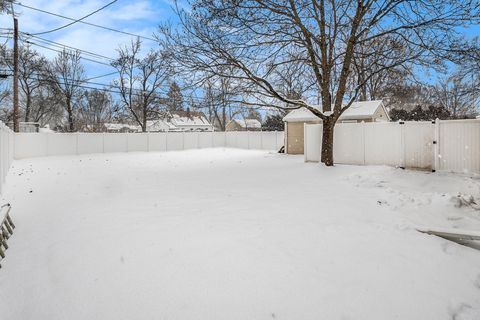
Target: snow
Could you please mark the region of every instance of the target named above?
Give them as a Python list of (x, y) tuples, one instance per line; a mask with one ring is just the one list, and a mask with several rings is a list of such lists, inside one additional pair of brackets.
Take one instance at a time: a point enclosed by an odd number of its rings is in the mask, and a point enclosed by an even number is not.
[(480, 202), (480, 178), (475, 176), (431, 173), (382, 167), (337, 166), (333, 168), (303, 162), (303, 157), (234, 149), (204, 149), (177, 152), (110, 154), (27, 159), (15, 162), (9, 173), (4, 200), (12, 203), (11, 215), (17, 227), (0, 270), (0, 319), (70, 320), (91, 319), (111, 320), (132, 319), (379, 319), (480, 319), (480, 251), (416, 231), (421, 226), (480, 231), (480, 211), (474, 205)]
[(241, 128), (260, 129), (261, 129), (261, 125), (262, 126), (260, 121), (256, 119), (234, 119), (231, 121), (235, 121)]
[[(339, 120), (349, 120), (356, 119), (354, 120), (370, 119), (374, 117), (376, 111), (380, 108), (384, 108), (382, 100), (375, 100), (371, 101), (367, 101), (355, 102), (340, 116)], [(283, 118), (283, 121), (289, 122), (318, 121), (320, 119), (316, 116), (309, 110), (305, 108), (301, 108), (290, 111), (290, 113)], [(321, 110), (320, 106), (312, 106), (317, 109)]]

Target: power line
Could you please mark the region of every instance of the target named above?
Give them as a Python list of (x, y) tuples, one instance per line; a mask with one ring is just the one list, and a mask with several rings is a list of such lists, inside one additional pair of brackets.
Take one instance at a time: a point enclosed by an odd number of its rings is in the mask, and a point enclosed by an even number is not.
[(99, 54), (89, 51), (82, 49), (81, 49), (67, 45), (50, 40), (23, 32), (21, 33), (24, 34), (30, 37), (32, 37), (41, 42), (46, 43), (50, 45), (62, 48), (66, 48), (74, 50), (79, 51), (86, 54), (100, 58), (107, 59), (105, 60), (115, 61), (115, 59)]
[(86, 79), (86, 81), (92, 80), (105, 77), (117, 74), (119, 73), (116, 71), (114, 72), (113, 72), (97, 76), (89, 78)]
[[(43, 48), (49, 50), (59, 53), (62, 53), (62, 51), (57, 49), (52, 48), (36, 43), (26, 40), (21, 40), (29, 44)], [(111, 67), (113, 66), (107, 63), (92, 59), (80, 56), (81, 59), (85, 60), (99, 64)]]
[(102, 7), (72, 22), (57, 28), (47, 31), (36, 33), (32, 35), (40, 35), (49, 33), (57, 31), (63, 29), (81, 21), (108, 7), (109, 6), (118, 1), (119, 0), (114, 0)]
[[(112, 28), (99, 25), (84, 21), (78, 21), (76, 22), (80, 23), (99, 28), (111, 31), (140, 38), (148, 40), (157, 42), (157, 40), (153, 38), (140, 35)], [(36, 8), (26, 5), (20, 3), (16, 3), (14, 4), (28, 9), (29, 9), (47, 14), (65, 19), (73, 21), (77, 21), (76, 19), (68, 17), (58, 14), (54, 13), (44, 10)]]
[[(83, 83), (92, 85), (103, 86), (101, 87), (97, 87), (81, 84), (72, 84), (76, 87), (86, 89), (103, 91), (116, 94), (122, 94), (122, 91), (116, 90), (114, 86), (102, 83), (98, 83), (89, 81), (87, 81), (91, 79), (87, 79), (80, 82)], [(37, 73), (35, 77), (26, 77), (29, 79), (47, 82), (55, 82), (61, 85), (72, 85), (71, 83), (67, 83), (46, 78), (39, 78), (43, 75)], [(138, 97), (143, 97), (142, 90), (137, 88), (131, 89), (141, 93), (132, 92), (132, 95)], [(197, 102), (203, 102), (204, 100), (200, 98), (194, 97), (188, 97), (188, 99)], [(10, 72), (12, 71), (6, 70), (0, 70), (0, 72)], [(5, 74), (8, 76), (12, 76), (12, 74)], [(66, 80), (71, 80), (70, 78)], [(160, 99), (161, 97), (157, 97)]]

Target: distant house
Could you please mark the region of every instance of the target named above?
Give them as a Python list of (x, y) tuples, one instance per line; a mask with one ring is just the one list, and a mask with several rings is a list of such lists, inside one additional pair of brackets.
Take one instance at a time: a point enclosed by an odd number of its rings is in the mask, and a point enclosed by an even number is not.
[(106, 123), (104, 124), (105, 132), (114, 133), (127, 133), (140, 132), (141, 130), (140, 126), (127, 124), (119, 123)]
[(193, 112), (188, 109), (185, 111), (178, 111), (170, 112), (168, 118), (168, 122), (171, 126), (170, 131), (214, 131), (214, 126), (210, 123), (202, 112)]
[(146, 131), (149, 132), (165, 132), (172, 131), (175, 127), (167, 121), (160, 119), (156, 120), (148, 120), (146, 124), (147, 124)]
[[(19, 132), (26, 133), (35, 133), (39, 132), (40, 124), (37, 122), (19, 122)], [(13, 129), (14, 125), (13, 126), (13, 122), (9, 122), (11, 123), (8, 123), (8, 126)]]
[[(148, 120), (146, 123), (146, 132), (181, 132), (188, 131), (188, 132), (195, 131), (214, 131), (213, 125), (210, 124), (203, 113), (199, 112), (190, 112), (187, 108), (187, 111), (182, 111), (168, 112), (162, 119)], [(104, 128), (106, 132), (112, 132), (121, 133), (126, 132), (130, 133), (142, 131), (140, 126), (120, 123), (105, 123)]]
[[(285, 125), (285, 145), (286, 153), (291, 154), (304, 154), (304, 124), (306, 123), (310, 124), (321, 123), (321, 119), (314, 115), (312, 112), (305, 108), (299, 108), (292, 111), (283, 118)], [(377, 122), (381, 122), (390, 121), (388, 113), (382, 100), (377, 100), (371, 101), (354, 102), (340, 117), (337, 123)]]
[(262, 127), (261, 122), (256, 119), (232, 119), (227, 123), (226, 127), (226, 131), (260, 131)]

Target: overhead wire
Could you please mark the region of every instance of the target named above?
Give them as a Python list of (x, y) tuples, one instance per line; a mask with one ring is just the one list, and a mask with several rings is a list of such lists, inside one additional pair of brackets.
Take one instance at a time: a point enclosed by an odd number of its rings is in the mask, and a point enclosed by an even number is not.
[(85, 19), (101, 11), (118, 1), (119, 0), (114, 0), (112, 1), (100, 8), (80, 18), (75, 20), (72, 22), (57, 28), (55, 28), (51, 30), (35, 33), (32, 35), (40, 35), (55, 32), (68, 27), (76, 23), (80, 22)]
[[(125, 31), (120, 30), (110, 27), (108, 27), (88, 22), (84, 21), (76, 21), (79, 23), (99, 28), (110, 31), (127, 35), (132, 36), (151, 41), (158, 42), (158, 40), (151, 37), (148, 37), (141, 35)], [(40, 12), (65, 19), (73, 21), (79, 20), (73, 18), (62, 15), (41, 9), (30, 6), (20, 3), (15, 3), (15, 5), (23, 7), (32, 10)]]

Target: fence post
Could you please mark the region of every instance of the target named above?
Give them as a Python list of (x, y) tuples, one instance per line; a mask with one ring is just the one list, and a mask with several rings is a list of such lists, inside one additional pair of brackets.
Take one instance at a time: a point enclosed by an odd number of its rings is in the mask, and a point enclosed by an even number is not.
[(399, 121), (398, 124), (401, 125), (400, 130), (400, 148), (401, 162), (400, 167), (401, 169), (405, 169), (406, 165), (406, 152), (405, 133), (405, 122), (403, 121)]
[(363, 146), (363, 165), (366, 165), (366, 139), (365, 126), (365, 122), (363, 121), (360, 123), (362, 124)]
[(76, 155), (79, 155), (79, 132), (76, 132)]
[(308, 138), (307, 129), (307, 123), (304, 123), (304, 162), (307, 162), (308, 160), (308, 158), (307, 153), (309, 148), (308, 147), (308, 143), (307, 136)]
[(440, 149), (439, 151), (440, 137), (440, 121), (438, 118), (435, 120), (434, 129), (434, 142), (433, 140), (434, 154), (433, 165), (432, 172), (435, 172), (440, 169), (439, 158), (440, 153), (439, 155)]
[(147, 132), (147, 152), (150, 152), (150, 147), (149, 143), (150, 139), (150, 132)]

